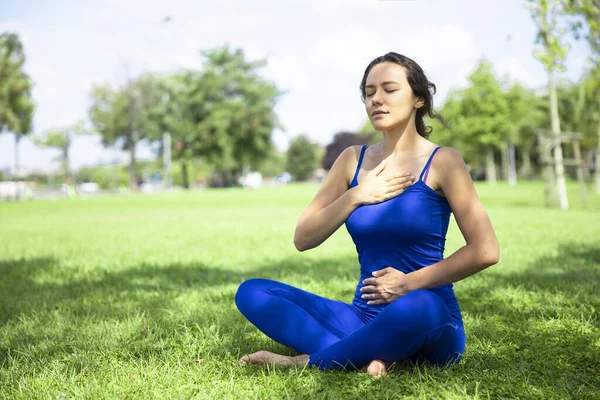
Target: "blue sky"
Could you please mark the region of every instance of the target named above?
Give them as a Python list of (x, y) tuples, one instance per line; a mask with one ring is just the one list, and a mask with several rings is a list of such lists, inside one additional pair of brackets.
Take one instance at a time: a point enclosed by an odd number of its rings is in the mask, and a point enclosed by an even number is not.
[[(262, 70), (263, 76), (289, 92), (274, 108), (287, 132), (274, 131), (273, 138), (278, 148), (285, 149), (289, 140), (297, 134), (306, 134), (324, 146), (340, 130), (357, 130), (367, 120), (358, 88), (364, 69), (372, 59), (391, 50), (415, 59), (438, 88), (434, 105), (441, 106), (450, 90), (466, 86), (466, 77), (474, 68), (478, 59), (485, 58), (492, 62), (498, 75), (507, 75), (531, 88), (540, 88), (546, 84), (547, 78), (540, 62), (533, 56), (535, 27), (523, 0), (438, 0), (285, 0), (255, 1), (233, 0), (167, 1), (145, 0), (63, 0), (59, 2), (36, 0), (5, 0), (0, 3), (0, 32), (16, 32), (22, 39), (27, 57), (26, 70), (34, 82), (33, 96), (36, 106), (33, 135), (40, 135), (46, 130), (86, 120), (92, 84), (105, 81), (118, 85), (145, 72), (169, 72), (184, 68), (202, 69), (199, 51), (224, 45), (243, 48), (248, 59), (268, 57), (268, 66)], [(102, 148), (98, 136), (76, 137), (70, 152), (73, 167), (127, 160), (121, 152)], [(27, 170), (54, 169), (59, 151), (38, 149), (28, 138), (20, 143), (20, 164)], [(575, 80), (580, 77), (588, 51), (583, 43), (574, 43), (568, 55), (566, 78)], [(0, 134), (0, 170), (11, 169), (14, 163), (14, 139), (12, 134)], [(151, 157), (148, 147), (141, 145), (138, 154), (143, 158)], [(164, 16), (171, 16), (171, 22), (163, 23)]]

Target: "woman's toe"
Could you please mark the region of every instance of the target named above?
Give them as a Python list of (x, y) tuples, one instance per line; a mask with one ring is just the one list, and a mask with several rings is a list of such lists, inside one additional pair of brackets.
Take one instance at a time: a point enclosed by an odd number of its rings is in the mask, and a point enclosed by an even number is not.
[(250, 362), (250, 358), (249, 355), (244, 355), (238, 362), (238, 366), (241, 366), (246, 365)]

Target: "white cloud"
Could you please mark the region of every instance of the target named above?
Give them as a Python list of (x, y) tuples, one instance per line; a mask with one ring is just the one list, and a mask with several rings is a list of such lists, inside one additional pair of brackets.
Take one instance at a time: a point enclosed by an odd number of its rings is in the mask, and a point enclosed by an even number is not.
[(312, 89), (312, 80), (309, 78), (306, 63), (301, 59), (295, 55), (287, 54), (289, 55), (275, 56), (270, 58), (264, 72), (265, 76), (273, 80), (281, 90), (293, 90), (293, 94), (308, 94)]
[(364, 69), (372, 59), (385, 53), (389, 47), (386, 44), (386, 38), (379, 34), (362, 26), (354, 24), (346, 26), (340, 30), (330, 33), (314, 45), (310, 50), (308, 56), (308, 61), (314, 66), (320, 69), (325, 69), (324, 73), (331, 73), (349, 75), (356, 77), (357, 72), (362, 73)]
[(514, 58), (510, 58), (508, 59), (504, 59), (497, 63), (495, 69), (499, 76), (499, 78), (507, 76), (511, 83), (517, 82), (526, 87), (533, 88), (537, 88), (546, 80), (545, 76), (539, 77), (534, 77), (523, 65), (520, 61)]

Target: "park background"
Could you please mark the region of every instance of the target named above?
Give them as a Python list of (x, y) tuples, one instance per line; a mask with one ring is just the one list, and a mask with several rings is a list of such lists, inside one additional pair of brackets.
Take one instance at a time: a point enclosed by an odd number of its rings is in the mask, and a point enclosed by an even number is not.
[[(155, 1), (3, 2), (0, 9), (0, 199), (0, 253), (0, 397), (13, 398), (181, 398), (385, 398), (401, 396), (435, 398), (599, 398), (600, 324), (597, 317), (600, 270), (600, 171), (600, 35), (598, 3), (593, 0), (476, 2), (342, 0), (304, 1), (252, 1)], [(498, 235), (501, 251), (500, 264), (454, 285), (465, 319), (469, 345), (462, 363), (446, 370), (398, 364), (389, 379), (372, 380), (365, 374), (235, 367), (235, 361), (244, 353), (263, 349), (292, 354), (257, 331), (237, 311), (232, 300), (239, 282), (257, 276), (280, 280), (328, 297), (350, 302), (359, 275), (355, 249), (344, 227), (318, 248), (298, 254), (292, 242), (296, 220), (316, 192), (333, 161), (346, 146), (378, 142), (360, 100), (359, 83), (368, 62), (391, 50), (415, 59), (438, 88), (433, 103), (448, 122), (447, 128), (432, 120), (432, 141), (461, 151)], [(446, 245), (446, 256), (465, 244), (453, 220)]]

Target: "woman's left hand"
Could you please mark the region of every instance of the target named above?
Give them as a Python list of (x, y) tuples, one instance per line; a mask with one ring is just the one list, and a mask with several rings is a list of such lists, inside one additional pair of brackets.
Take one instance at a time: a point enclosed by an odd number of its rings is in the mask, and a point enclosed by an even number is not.
[(372, 305), (386, 304), (394, 301), (400, 297), (409, 293), (407, 275), (400, 271), (392, 267), (373, 272), (373, 278), (368, 278), (362, 281), (364, 285), (360, 290), (363, 294), (361, 298), (368, 300), (367, 304)]

